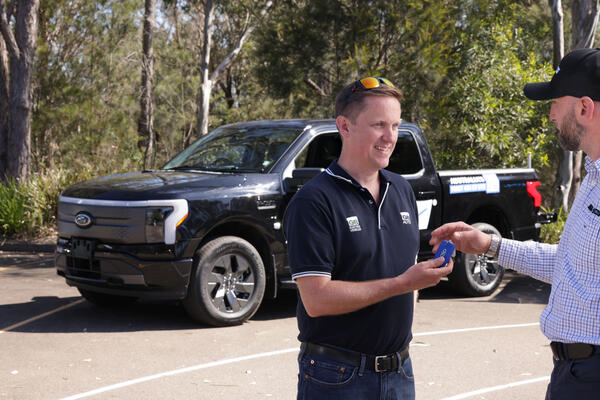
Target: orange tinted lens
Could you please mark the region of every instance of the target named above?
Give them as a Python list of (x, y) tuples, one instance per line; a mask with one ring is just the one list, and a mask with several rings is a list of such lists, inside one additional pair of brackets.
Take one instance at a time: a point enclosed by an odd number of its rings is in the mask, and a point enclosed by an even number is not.
[(396, 87), (395, 86), (392, 82), (385, 78), (381, 78), (383, 77), (379, 78), (378, 79), (388, 86), (392, 87)]
[(360, 80), (360, 82), (364, 87), (365, 89), (369, 89), (374, 88), (379, 86), (379, 81), (375, 78), (371, 77), (367, 77)]

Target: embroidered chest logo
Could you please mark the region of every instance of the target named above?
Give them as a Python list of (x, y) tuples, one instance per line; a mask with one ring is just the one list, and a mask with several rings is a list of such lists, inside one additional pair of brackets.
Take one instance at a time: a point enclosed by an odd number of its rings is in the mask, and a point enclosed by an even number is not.
[(592, 206), (594, 205), (590, 204), (588, 207), (588, 208), (594, 215), (599, 216), (600, 216), (600, 210)]
[(350, 232), (355, 232), (360, 231), (362, 230), (357, 216), (354, 216), (346, 218), (347, 220)]
[(402, 212), (400, 213), (402, 220), (403, 224), (411, 224), (410, 214), (407, 212)]

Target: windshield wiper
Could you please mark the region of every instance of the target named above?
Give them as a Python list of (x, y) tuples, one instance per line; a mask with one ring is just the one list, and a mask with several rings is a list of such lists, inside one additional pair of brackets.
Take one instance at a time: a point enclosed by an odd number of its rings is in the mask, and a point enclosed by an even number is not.
[(203, 169), (199, 166), (189, 165), (179, 165), (179, 166), (167, 168), (162, 169), (164, 170), (194, 170)]
[(237, 166), (216, 167), (208, 166), (204, 166), (204, 168), (203, 169), (207, 171), (222, 172), (228, 172), (237, 171), (241, 169)]

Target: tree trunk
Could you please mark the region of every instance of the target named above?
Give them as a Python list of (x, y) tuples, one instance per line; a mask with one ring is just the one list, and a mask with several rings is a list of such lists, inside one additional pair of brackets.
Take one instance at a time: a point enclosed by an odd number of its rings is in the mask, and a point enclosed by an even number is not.
[(212, 26), (214, 15), (214, 5), (213, 0), (207, 0), (205, 6), (204, 28), (203, 35), (203, 39), (202, 62), (201, 66), (202, 82), (200, 89), (198, 105), (199, 109), (198, 114), (198, 124), (197, 129), (200, 136), (205, 135), (208, 131), (208, 123), (210, 99), (213, 83), (209, 77), (209, 72), (210, 56), (212, 41)]
[(564, 55), (564, 40), (563, 15), (562, 4), (561, 0), (549, 0), (550, 5), (552, 10), (553, 28), (553, 65), (555, 70), (557, 68), (560, 61)]
[(573, 159), (572, 152), (564, 150), (561, 150), (560, 162), (558, 168), (556, 180), (554, 186), (552, 201), (552, 207), (555, 208), (562, 207), (565, 212), (568, 212), (569, 208), (569, 196), (573, 173)]
[(583, 152), (580, 150), (572, 153), (573, 157), (573, 177), (569, 194), (568, 199), (570, 205), (572, 205), (576, 195), (581, 185), (582, 177), (583, 156)]
[(143, 35), (142, 79), (141, 83), (140, 110), (141, 108), (140, 118), (138, 124), (138, 132), (145, 140), (144, 169), (150, 169), (154, 168), (156, 156), (156, 138), (153, 126), (153, 65), (154, 61), (152, 44), (154, 23), (155, 23), (155, 0), (145, 0), (145, 5)]
[[(207, 0), (205, 10), (205, 16), (204, 39), (202, 59), (202, 75), (203, 79), (200, 91), (199, 98), (198, 131), (200, 135), (205, 135), (208, 131), (208, 125), (210, 98), (211, 92), (214, 84), (218, 79), (220, 74), (231, 65), (243, 47), (245, 43), (256, 26), (256, 22), (247, 26), (247, 27), (233, 49), (223, 60), (209, 76), (210, 47), (212, 40), (211, 28), (214, 15), (214, 8), (212, 0)], [(268, 0), (259, 14), (260, 18), (264, 18), (267, 12), (272, 5), (272, 1)]]
[(598, 22), (599, 12), (600, 0), (572, 0), (572, 49), (583, 48), (591, 48), (594, 42), (594, 38)]
[(0, 34), (0, 182), (6, 178), (6, 164), (8, 132), (8, 56), (6, 46), (4, 40)]
[(29, 174), (30, 164), (30, 140), (32, 104), (31, 99), (31, 84), (35, 51), (37, 44), (38, 14), (39, 0), (21, 0), (16, 3), (16, 12), (14, 26), (14, 35), (11, 29), (5, 11), (5, 0), (0, 0), (0, 27), (9, 55), (9, 85), (8, 116), (8, 137), (7, 144), (6, 171), (7, 178), (15, 178), (19, 180), (26, 180)]
[[(562, 150), (555, 181), (553, 188), (552, 207), (555, 208), (562, 206), (565, 211), (568, 211), (568, 200), (572, 178), (572, 157), (571, 152)], [(548, 0), (552, 10), (553, 28), (553, 65), (555, 70), (558, 66), (560, 61), (564, 55), (564, 44), (563, 13), (561, 0)]]
[[(573, 45), (573, 49), (580, 48), (591, 48), (594, 44), (594, 38), (598, 23), (600, 12), (600, 0), (573, 0), (572, 5), (572, 18), (573, 24), (572, 29)], [(580, 187), (582, 179), (581, 172), (582, 174), (583, 155), (581, 150), (574, 153), (573, 170), (573, 177), (569, 197), (569, 203), (571, 205)]]

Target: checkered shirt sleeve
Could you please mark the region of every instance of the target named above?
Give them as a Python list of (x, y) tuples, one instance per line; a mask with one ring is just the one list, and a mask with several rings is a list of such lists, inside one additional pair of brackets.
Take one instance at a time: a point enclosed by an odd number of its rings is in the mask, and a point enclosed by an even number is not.
[(600, 345), (600, 245), (600, 161), (595, 162), (586, 157), (586, 169), (588, 173), (583, 182), (575, 199), (558, 245), (552, 245), (503, 239), (499, 254), (499, 263), (503, 266), (529, 275), (553, 285), (548, 303), (540, 318), (541, 329), (550, 340), (570, 343), (579, 342)]
[(531, 241), (522, 242), (503, 238), (502, 241), (499, 256), (499, 264), (506, 268), (528, 275), (547, 283), (552, 283), (552, 278), (554, 267), (556, 263), (556, 255), (557, 245), (553, 245)]

